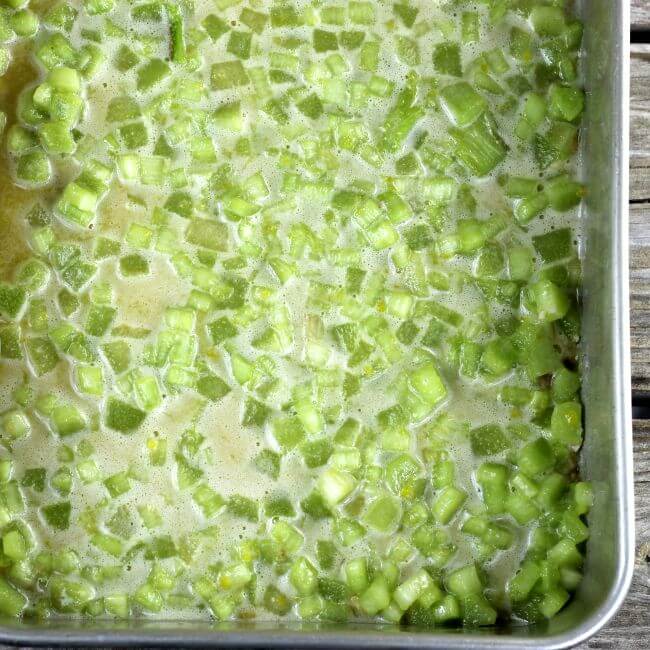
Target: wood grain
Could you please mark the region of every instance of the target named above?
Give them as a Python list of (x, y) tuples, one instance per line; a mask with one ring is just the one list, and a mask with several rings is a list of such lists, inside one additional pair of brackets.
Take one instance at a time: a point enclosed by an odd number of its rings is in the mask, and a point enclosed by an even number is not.
[[(630, 59), (631, 64), (630, 87), (630, 198), (634, 202), (650, 201), (650, 44), (633, 44)], [(650, 12), (650, 0), (644, 0), (648, 5)]]
[(650, 393), (650, 203), (630, 204), (630, 303), (631, 313), (630, 322), (633, 394), (638, 395), (646, 395)]
[[(630, 286), (632, 377), (633, 390), (636, 395), (650, 393), (650, 45), (633, 44), (631, 55), (630, 110), (630, 222)], [(650, 12), (650, 2), (645, 1)]]
[(650, 3), (646, 0), (631, 0), (631, 25), (633, 30), (645, 30), (650, 29)]

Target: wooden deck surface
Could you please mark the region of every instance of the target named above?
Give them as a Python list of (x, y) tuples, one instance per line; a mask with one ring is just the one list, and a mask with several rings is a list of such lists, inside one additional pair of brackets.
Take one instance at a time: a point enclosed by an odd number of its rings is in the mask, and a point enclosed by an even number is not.
[(638, 31), (650, 29), (650, 2), (647, 0), (631, 0), (631, 18), (632, 28), (634, 31)]
[[(630, 103), (631, 122), (630, 151), (630, 263), (632, 375), (633, 389), (637, 395), (650, 393), (650, 44), (633, 44), (631, 55), (631, 80)], [(650, 0), (645, 0), (648, 4), (648, 18), (650, 21)]]

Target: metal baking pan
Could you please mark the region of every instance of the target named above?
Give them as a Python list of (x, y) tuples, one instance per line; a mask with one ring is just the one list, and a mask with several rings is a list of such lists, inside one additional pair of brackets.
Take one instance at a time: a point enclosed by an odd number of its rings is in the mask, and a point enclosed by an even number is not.
[(610, 620), (625, 597), (631, 578), (634, 557), (632, 459), (628, 302), (628, 159), (629, 8), (628, 0), (586, 0), (582, 5), (585, 28), (585, 83), (589, 98), (582, 145), (583, 171), (588, 193), (584, 215), (584, 235), (582, 246), (584, 277), (583, 314), (583, 346), (585, 421), (585, 442), (580, 459), (582, 475), (594, 484), (595, 504), (589, 518), (592, 533), (588, 544), (584, 579), (579, 591), (569, 606), (548, 623), (471, 630), (417, 629), (405, 627), (354, 624), (222, 623), (170, 621), (68, 621), (59, 619), (31, 622), (0, 620), (0, 643), (58, 646), (190, 646), (251, 647), (464, 649), (469, 648), (565, 648), (580, 643), (598, 631)]

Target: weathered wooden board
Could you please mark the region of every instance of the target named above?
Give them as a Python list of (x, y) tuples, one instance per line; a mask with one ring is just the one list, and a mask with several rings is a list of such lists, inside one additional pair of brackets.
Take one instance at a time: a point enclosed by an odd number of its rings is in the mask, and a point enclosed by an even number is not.
[[(630, 218), (630, 293), (631, 315), (632, 381), (634, 393), (650, 393), (650, 45), (633, 44), (631, 55), (630, 114)], [(650, 0), (644, 1), (650, 13)]]
[[(635, 201), (650, 200), (650, 44), (633, 44), (631, 53), (630, 110), (630, 200)], [(644, 0), (647, 4), (650, 13), (650, 0)]]
[(631, 25), (633, 30), (639, 30), (650, 29), (650, 2), (647, 0), (631, 0)]
[[(632, 377), (634, 393), (650, 393), (650, 45), (633, 44), (631, 55), (630, 122), (630, 200), (630, 282)], [(636, 564), (632, 585), (628, 596), (619, 613), (603, 632), (586, 644), (582, 648), (626, 648), (640, 650), (649, 647), (650, 629), (650, 421), (636, 421), (634, 430), (636, 527)], [(650, 0), (632, 0), (632, 29), (650, 29)]]
[[(649, 150), (632, 152), (630, 162), (630, 200), (633, 202), (645, 202), (650, 201), (650, 148)], [(650, 134), (650, 117), (640, 118), (632, 117), (632, 124), (635, 128), (635, 132), (643, 124)]]
[(632, 382), (634, 394), (650, 394), (650, 202), (638, 204), (630, 204), (630, 298), (631, 316), (630, 321), (632, 368)]

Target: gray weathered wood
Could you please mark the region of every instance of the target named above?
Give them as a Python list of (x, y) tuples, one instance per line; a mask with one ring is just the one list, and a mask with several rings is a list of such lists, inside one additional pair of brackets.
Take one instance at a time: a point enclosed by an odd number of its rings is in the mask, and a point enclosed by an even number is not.
[[(650, 202), (630, 205), (630, 297), (631, 317), (630, 322), (633, 390), (636, 394), (650, 393)], [(647, 172), (646, 177), (650, 177)]]
[[(650, 177), (650, 151), (646, 151), (632, 152), (630, 162), (630, 182), (629, 186), (630, 192), (630, 200), (634, 202), (650, 201), (650, 183), (648, 180)], [(631, 119), (636, 131), (639, 128), (643, 125), (650, 134), (650, 117), (643, 119)]]
[[(630, 110), (630, 199), (634, 201), (650, 200), (650, 52), (650, 44), (633, 44), (631, 53)], [(648, 5), (650, 12), (650, 1)]]
[(650, 29), (650, 3), (646, 0), (631, 0), (631, 25), (633, 30), (639, 30)]
[(632, 46), (631, 61), (630, 106), (630, 196), (632, 203), (630, 207), (630, 293), (631, 315), (632, 382), (635, 393), (650, 393), (650, 45), (636, 45)]

